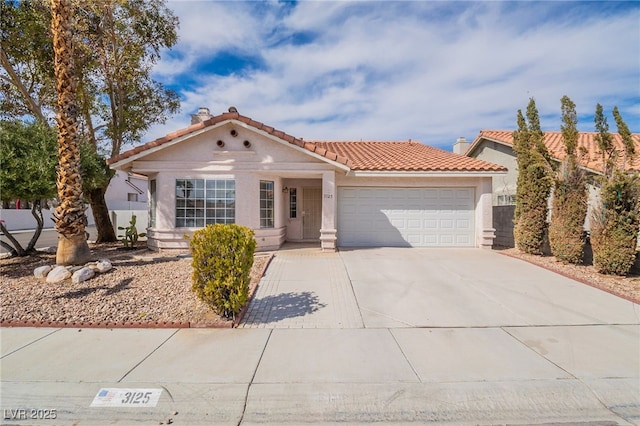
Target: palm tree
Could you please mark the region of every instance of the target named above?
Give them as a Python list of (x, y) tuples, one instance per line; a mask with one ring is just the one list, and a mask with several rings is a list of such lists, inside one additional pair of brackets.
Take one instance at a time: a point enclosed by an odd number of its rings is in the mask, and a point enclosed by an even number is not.
[(58, 244), (56, 262), (61, 265), (80, 264), (89, 260), (90, 252), (87, 242), (85, 229), (87, 222), (82, 196), (82, 182), (80, 172), (80, 156), (77, 135), (77, 122), (76, 83), (72, 51), (71, 5), (69, 0), (51, 0), (53, 46), (55, 57), (54, 65), (58, 98), (57, 122), (58, 126), (58, 162), (57, 187), (59, 202), (54, 214), (55, 227), (58, 232)]

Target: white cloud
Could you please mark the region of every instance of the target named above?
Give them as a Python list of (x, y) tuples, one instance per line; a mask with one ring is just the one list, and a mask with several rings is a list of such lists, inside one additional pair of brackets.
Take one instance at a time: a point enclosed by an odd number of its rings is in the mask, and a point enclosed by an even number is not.
[[(580, 7), (557, 18), (558, 4), (542, 3), (472, 3), (408, 2), (390, 3), (300, 2), (285, 15), (281, 4), (236, 2), (170, 2), (181, 21), (178, 60), (164, 60), (156, 71), (159, 79), (175, 82), (223, 50), (262, 57), (261, 67), (225, 76), (196, 74), (197, 85), (182, 93), (183, 115), (151, 130), (149, 140), (189, 124), (189, 116), (200, 106), (209, 106), (216, 115), (234, 104), (241, 113), (305, 139), (412, 139), (447, 148), (461, 135), (473, 139), (482, 128), (514, 128), (516, 110), (526, 108), (529, 97), (535, 96), (545, 130), (559, 129), (561, 96), (567, 94), (575, 101), (579, 114), (592, 114), (598, 101), (610, 110), (617, 102), (633, 132), (640, 129), (637, 105), (640, 101), (640, 41), (637, 36), (640, 8), (632, 7), (625, 13), (597, 13)], [(306, 43), (295, 44), (288, 39), (299, 32), (306, 33)], [(593, 130), (592, 122), (578, 123), (583, 130)]]

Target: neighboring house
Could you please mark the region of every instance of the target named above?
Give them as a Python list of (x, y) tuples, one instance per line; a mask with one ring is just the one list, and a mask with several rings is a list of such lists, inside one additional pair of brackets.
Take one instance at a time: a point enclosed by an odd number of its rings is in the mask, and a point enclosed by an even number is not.
[(146, 176), (136, 173), (117, 171), (111, 180), (105, 194), (105, 200), (109, 210), (146, 210), (148, 198), (148, 180)]
[[(513, 232), (513, 220), (518, 171), (515, 152), (513, 150), (513, 131), (501, 130), (482, 130), (472, 143), (467, 142), (464, 138), (459, 138), (454, 147), (454, 152), (463, 154), (470, 157), (492, 162), (508, 168), (508, 173), (493, 179), (493, 213), (497, 237), (495, 241), (496, 245), (514, 247)], [(590, 230), (590, 220), (599, 192), (597, 181), (593, 178), (604, 173), (602, 154), (599, 149), (595, 138), (596, 132), (579, 132), (578, 150), (579, 162), (587, 172), (589, 197), (587, 214), (584, 226), (585, 230)], [(547, 149), (554, 160), (560, 163), (565, 157), (565, 147), (561, 132), (544, 132)], [(635, 149), (638, 154), (634, 159), (625, 162), (623, 158), (618, 158), (618, 166), (630, 172), (640, 171), (640, 134), (632, 134), (635, 145)], [(612, 132), (613, 142), (617, 150), (622, 151), (623, 143), (619, 134)]]
[(111, 180), (105, 194), (105, 200), (110, 213), (110, 217), (116, 236), (122, 237), (123, 230), (117, 228), (129, 226), (132, 216), (136, 215), (136, 225), (138, 229), (143, 229), (147, 227), (149, 223), (148, 218), (148, 180), (147, 176), (131, 172), (117, 171)]
[[(493, 180), (493, 205), (504, 205), (515, 204), (516, 185), (518, 172), (515, 152), (513, 150), (513, 131), (501, 130), (481, 130), (479, 134), (471, 144), (462, 138), (458, 140), (454, 146), (454, 152), (463, 154), (467, 156), (495, 163), (504, 166), (509, 170), (507, 174)], [(579, 161), (590, 177), (603, 174), (603, 164), (602, 155), (595, 139), (596, 132), (579, 132), (578, 151)], [(546, 146), (553, 159), (559, 162), (565, 158), (565, 147), (561, 132), (544, 132)], [(628, 171), (640, 171), (640, 134), (632, 134), (637, 154), (633, 160), (627, 160), (624, 169)], [(622, 151), (623, 144), (620, 135), (612, 132), (613, 142), (617, 150)], [(618, 158), (618, 165), (623, 168), (623, 158)]]
[(232, 106), (227, 113), (211, 117), (205, 107), (192, 117), (192, 125), (107, 160), (111, 167), (119, 171), (143, 174), (149, 178), (150, 225), (147, 232), (149, 246), (154, 249), (188, 247), (186, 236), (210, 223), (236, 223), (253, 229), (259, 249), (273, 249), (288, 241), (319, 241), (323, 250), (333, 250), (339, 246), (491, 247), (494, 236), (492, 225), (492, 176), (506, 174), (506, 168), (484, 161), (455, 154), (414, 142), (311, 142), (297, 138), (241, 115)]

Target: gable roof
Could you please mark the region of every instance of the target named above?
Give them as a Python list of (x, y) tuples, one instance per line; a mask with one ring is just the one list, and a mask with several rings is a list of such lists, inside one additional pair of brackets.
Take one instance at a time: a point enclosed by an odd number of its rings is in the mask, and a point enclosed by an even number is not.
[[(601, 152), (595, 139), (597, 132), (580, 132), (578, 140), (578, 154), (581, 165), (586, 168), (599, 173), (603, 173), (603, 165)], [(476, 150), (483, 140), (493, 141), (511, 147), (513, 146), (513, 131), (503, 130), (481, 130), (479, 134), (464, 154), (469, 156)], [(565, 146), (561, 132), (556, 131), (554, 132), (544, 132), (545, 137), (544, 142), (552, 157), (560, 162), (565, 158)], [(627, 160), (624, 170), (631, 171), (640, 171), (640, 134), (634, 133), (632, 137), (635, 146), (636, 154), (632, 160)], [(623, 145), (622, 137), (617, 133), (611, 133), (614, 145), (617, 150), (623, 150)], [(618, 158), (618, 165), (622, 166), (623, 158)]]
[(203, 132), (208, 128), (234, 121), (276, 138), (342, 166), (350, 170), (364, 171), (429, 172), (507, 172), (505, 167), (477, 159), (448, 152), (413, 141), (393, 142), (373, 141), (369, 142), (307, 141), (293, 136), (233, 111), (215, 116), (124, 152), (107, 160), (107, 164), (114, 166), (134, 160)]

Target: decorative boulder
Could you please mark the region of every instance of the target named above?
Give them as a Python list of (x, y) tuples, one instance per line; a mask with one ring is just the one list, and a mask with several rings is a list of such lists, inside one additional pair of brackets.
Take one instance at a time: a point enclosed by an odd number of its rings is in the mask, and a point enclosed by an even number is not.
[(88, 267), (84, 267), (74, 272), (71, 278), (72, 282), (75, 284), (85, 281), (93, 277), (95, 274), (94, 270)]
[(100, 259), (96, 264), (96, 270), (101, 273), (108, 272), (111, 268), (112, 270), (112, 265), (110, 261), (107, 259)]
[(47, 276), (46, 281), (48, 283), (58, 283), (63, 281), (71, 276), (71, 272), (67, 268), (63, 266), (56, 266), (51, 270)]
[(45, 279), (50, 271), (53, 269), (50, 265), (46, 265), (35, 268), (34, 272), (34, 276), (39, 279)]

